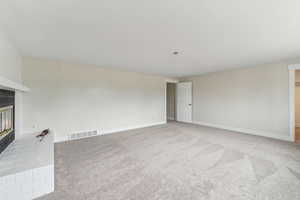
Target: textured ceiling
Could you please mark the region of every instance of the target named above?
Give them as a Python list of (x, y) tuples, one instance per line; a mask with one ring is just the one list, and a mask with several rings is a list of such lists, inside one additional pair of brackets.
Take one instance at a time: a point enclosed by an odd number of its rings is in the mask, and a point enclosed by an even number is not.
[[(177, 77), (227, 69), (228, 68), (242, 67), (300, 56), (300, 0), (294, 0), (202, 0), (191, 0), (187, 1), (177, 0), (90, 0), (86, 1), (80, 0), (0, 0), (0, 25), (13, 41), (23, 55), (92, 64), (104, 67)], [(173, 51), (179, 51), (177, 55), (173, 55)]]

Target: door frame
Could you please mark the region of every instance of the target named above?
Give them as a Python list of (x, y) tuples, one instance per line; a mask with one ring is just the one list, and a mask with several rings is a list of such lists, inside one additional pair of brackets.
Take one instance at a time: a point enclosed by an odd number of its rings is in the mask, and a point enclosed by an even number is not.
[(296, 70), (300, 70), (300, 64), (295, 64), (291, 65), (288, 65), (289, 73), (289, 131), (290, 141), (296, 142), (295, 141), (295, 126), (296, 128), (295, 119), (295, 74)]
[[(186, 80), (188, 81), (182, 81), (177, 83), (191, 83), (191, 108), (192, 106), (191, 111), (191, 121), (189, 122), (183, 122), (186, 123), (193, 123), (193, 81), (192, 81)], [(177, 111), (178, 102), (177, 97), (178, 99), (178, 93), (176, 93), (176, 109)], [(176, 114), (176, 122), (177, 120), (178, 114), (177, 116)], [(177, 88), (176, 86), (176, 90), (177, 92)]]

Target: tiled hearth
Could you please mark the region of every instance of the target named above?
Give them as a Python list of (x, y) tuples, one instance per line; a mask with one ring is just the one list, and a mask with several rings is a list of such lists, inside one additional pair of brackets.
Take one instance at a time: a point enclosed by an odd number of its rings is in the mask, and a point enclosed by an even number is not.
[(30, 134), (14, 141), (0, 156), (0, 199), (15, 199), (19, 200), (32, 199), (54, 191), (54, 151), (53, 134), (47, 135), (41, 143), (35, 136), (37, 134)]

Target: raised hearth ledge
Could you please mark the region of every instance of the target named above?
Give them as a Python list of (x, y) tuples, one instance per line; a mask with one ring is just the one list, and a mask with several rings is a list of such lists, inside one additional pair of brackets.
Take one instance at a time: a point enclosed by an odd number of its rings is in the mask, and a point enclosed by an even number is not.
[(17, 83), (8, 79), (4, 78), (5, 77), (0, 76), (0, 87), (5, 88), (3, 89), (7, 89), (18, 90), (24, 92), (29, 92), (30, 90), (29, 88), (19, 83)]
[(22, 200), (33, 199), (54, 191), (54, 137), (52, 132), (46, 136), (42, 142), (36, 137), (37, 133), (33, 134), (29, 134), (17, 139), (0, 154), (0, 199), (15, 199)]

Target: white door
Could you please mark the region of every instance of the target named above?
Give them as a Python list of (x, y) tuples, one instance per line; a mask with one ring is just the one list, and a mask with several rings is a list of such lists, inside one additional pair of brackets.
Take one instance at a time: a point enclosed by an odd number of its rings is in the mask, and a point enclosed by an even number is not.
[(192, 122), (192, 82), (183, 82), (181, 83), (177, 83), (177, 91), (176, 89), (177, 97), (177, 121), (186, 122)]

